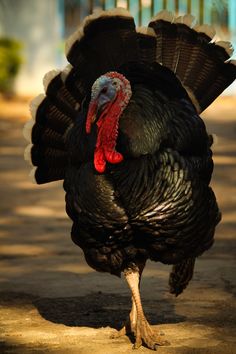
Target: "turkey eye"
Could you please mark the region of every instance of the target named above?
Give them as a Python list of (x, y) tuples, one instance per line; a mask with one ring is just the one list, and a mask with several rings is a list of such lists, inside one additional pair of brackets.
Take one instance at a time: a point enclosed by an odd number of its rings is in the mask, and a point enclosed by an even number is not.
[(102, 95), (103, 94), (107, 93), (107, 87), (104, 87), (101, 91)]

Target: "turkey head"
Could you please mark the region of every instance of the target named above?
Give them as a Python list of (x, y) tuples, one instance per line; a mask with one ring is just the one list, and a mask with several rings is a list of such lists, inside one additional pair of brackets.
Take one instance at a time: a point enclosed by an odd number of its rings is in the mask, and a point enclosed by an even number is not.
[(96, 123), (98, 131), (94, 155), (94, 168), (100, 173), (104, 173), (106, 166), (106, 162), (114, 164), (120, 163), (123, 159), (123, 155), (115, 150), (116, 142), (118, 134), (119, 119), (123, 111), (128, 104), (132, 94), (130, 83), (123, 75), (117, 72), (109, 72), (99, 77), (94, 83), (91, 92), (91, 99), (88, 111), (86, 125), (86, 132), (89, 134), (91, 130), (91, 124)]

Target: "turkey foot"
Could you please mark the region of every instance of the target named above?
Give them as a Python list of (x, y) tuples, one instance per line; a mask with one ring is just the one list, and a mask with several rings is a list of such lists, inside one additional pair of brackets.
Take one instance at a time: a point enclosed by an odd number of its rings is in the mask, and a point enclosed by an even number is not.
[(134, 334), (134, 336), (136, 332), (137, 320), (137, 314), (135, 302), (132, 296), (132, 308), (130, 312), (129, 316), (124, 325), (121, 329), (111, 336), (111, 338), (118, 338), (125, 335)]
[(142, 344), (144, 344), (150, 349), (157, 350), (158, 346), (163, 346), (171, 344), (163, 338), (163, 334), (158, 333), (158, 334), (155, 333), (148, 322), (145, 317), (143, 317), (137, 321), (136, 334), (135, 343), (133, 348), (135, 349), (139, 348)]
[[(132, 298), (132, 308), (128, 318), (127, 319), (122, 328), (115, 333), (111, 335), (111, 338), (118, 338), (122, 336), (127, 335), (134, 334), (134, 336), (136, 336), (137, 322), (137, 312), (135, 303), (133, 297)], [(157, 336), (158, 340), (162, 341), (164, 340), (158, 337), (162, 337), (166, 334), (162, 331), (158, 331), (158, 333), (157, 334), (155, 330), (155, 336)], [(147, 324), (151, 330), (152, 331), (151, 327), (148, 323), (146, 320), (146, 322)]]
[[(135, 308), (136, 316), (136, 320), (134, 324), (133, 322), (133, 327), (132, 331), (135, 336), (135, 340), (134, 349), (139, 348), (142, 344), (146, 345), (149, 349), (157, 350), (158, 346), (169, 345), (168, 341), (164, 340), (160, 333), (159, 334), (155, 334), (145, 317), (142, 307), (139, 289), (140, 273), (138, 267), (132, 267), (133, 268), (129, 268), (124, 271), (125, 277), (131, 290), (132, 294), (133, 305), (131, 311), (131, 315), (133, 308)], [(125, 335), (124, 328), (120, 329)]]

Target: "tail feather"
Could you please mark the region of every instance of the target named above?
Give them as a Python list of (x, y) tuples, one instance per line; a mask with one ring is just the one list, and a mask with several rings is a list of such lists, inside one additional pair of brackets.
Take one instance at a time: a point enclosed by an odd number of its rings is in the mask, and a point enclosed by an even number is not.
[(85, 79), (86, 88), (90, 88), (93, 82), (101, 75), (108, 71), (115, 70), (123, 64), (128, 62), (137, 60), (138, 50), (134, 20), (129, 13), (129, 12), (123, 9), (115, 9), (113, 10), (101, 12), (99, 16), (97, 13), (86, 18), (81, 28), (77, 32), (77, 38), (75, 34), (67, 41), (67, 59), (73, 66), (75, 68), (85, 75), (86, 81)]
[(41, 147), (34, 144), (31, 150), (31, 154), (32, 162), (34, 166), (39, 166), (37, 165), (48, 167), (53, 166), (57, 166), (63, 168), (65, 164), (67, 161), (67, 154), (65, 151), (57, 150), (58, 149), (48, 147), (44, 148)]
[(56, 181), (64, 179), (65, 175), (65, 167), (58, 167), (57, 165), (53, 164), (49, 166), (47, 165), (41, 165), (39, 169), (39, 166), (38, 168), (34, 167), (31, 171), (29, 175), (33, 183), (42, 184), (54, 181)]
[[(186, 72), (183, 74), (183, 78), (182, 80), (185, 87), (190, 89), (194, 94), (200, 106), (202, 111), (207, 107), (204, 101), (209, 89), (213, 88), (216, 79), (218, 75), (222, 72), (226, 72), (229, 65), (223, 62), (229, 58), (226, 52), (222, 53), (221, 48), (214, 44), (206, 43), (203, 39), (203, 35), (199, 34), (197, 38), (194, 48), (193, 48), (189, 57), (189, 61)], [(214, 89), (211, 94), (209, 105), (219, 94), (219, 92), (214, 92)], [(226, 87), (224, 81), (221, 81), (221, 89), (220, 94)], [(179, 75), (182, 75), (180, 72)]]
[(139, 60), (141, 61), (153, 63), (156, 59), (156, 37), (155, 32), (150, 28), (144, 27), (140, 27), (136, 29), (137, 33), (137, 37), (139, 52)]
[(191, 36), (193, 31), (190, 30), (195, 18), (191, 15), (187, 15), (175, 18), (173, 13), (164, 10), (157, 14), (152, 20), (148, 26), (155, 30), (157, 42), (157, 50), (156, 61), (164, 65), (170, 69), (175, 73), (179, 61), (179, 56), (181, 48), (180, 43), (180, 39), (184, 41), (184, 36), (182, 36), (181, 29), (183, 32), (184, 28), (186, 32), (189, 28), (189, 33)]
[(36, 124), (38, 124), (45, 127), (48, 127), (57, 132), (61, 134), (63, 134), (63, 133), (68, 126), (72, 121), (69, 115), (65, 114), (68, 112), (62, 112), (56, 103), (57, 102), (53, 102), (47, 97), (41, 104), (38, 108), (37, 111), (36, 120)]
[(187, 286), (190, 280), (192, 279), (193, 275), (195, 262), (195, 258), (189, 258), (175, 265), (174, 265), (170, 274), (169, 279), (170, 293), (174, 294), (177, 296), (183, 292), (183, 291)]
[(27, 147), (25, 153), (25, 158), (34, 166), (30, 174), (38, 184), (49, 182), (64, 178), (68, 158), (65, 146), (65, 134), (75, 118), (76, 114), (76, 102), (65, 86), (62, 77), (62, 73), (58, 71), (48, 72), (44, 79), (44, 84), (46, 95), (40, 95), (33, 100), (31, 104), (31, 111), (32, 119), (24, 126), (24, 136), (30, 143)]
[[(64, 83), (64, 80), (66, 80), (68, 76), (68, 68), (66, 68), (65, 71), (60, 71), (56, 76), (52, 77), (50, 81), (46, 83), (44, 78), (44, 84), (46, 95), (49, 101), (63, 113), (67, 115), (70, 119), (72, 121), (74, 120), (76, 108), (77, 106), (77, 99), (73, 97), (72, 93), (67, 88)], [(50, 79), (50, 74), (49, 77)]]
[(73, 96), (77, 101), (79, 103), (78, 107), (79, 109), (80, 104), (85, 96), (89, 93), (89, 90), (93, 82), (93, 77), (94, 73), (90, 69), (88, 65), (87, 67), (83, 68), (84, 67), (78, 68), (72, 68), (65, 80), (65, 86), (67, 89)]
[(156, 61), (161, 64), (166, 66), (174, 72), (175, 72), (175, 69), (177, 61), (177, 53), (178, 55), (177, 48), (177, 29), (176, 25), (160, 19), (153, 21), (148, 25), (153, 28), (156, 34), (157, 45), (156, 52)]
[(203, 109), (207, 108), (212, 102), (212, 98), (217, 98), (222, 92), (222, 86), (224, 90), (225, 89), (232, 83), (232, 79), (235, 75), (236, 69), (236, 61), (231, 60), (226, 63), (228, 64), (220, 64), (218, 70), (218, 71), (214, 78), (212, 77), (211, 85), (208, 87), (206, 91), (205, 92), (205, 87), (204, 90), (205, 94), (203, 95), (201, 100)]
[(58, 149), (63, 151), (65, 147), (65, 144), (63, 140), (63, 135), (48, 127), (41, 126), (40, 124), (36, 124), (33, 129), (32, 132), (32, 142), (36, 145), (43, 144), (41, 145), (46, 146)]

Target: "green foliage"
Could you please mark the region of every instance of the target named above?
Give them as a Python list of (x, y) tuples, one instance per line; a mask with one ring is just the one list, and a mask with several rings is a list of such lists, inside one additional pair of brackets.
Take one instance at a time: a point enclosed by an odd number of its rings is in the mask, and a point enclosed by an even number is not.
[(14, 80), (20, 68), (22, 62), (22, 58), (21, 53), (22, 45), (19, 41), (8, 38), (0, 38), (0, 92), (5, 93), (12, 93)]

